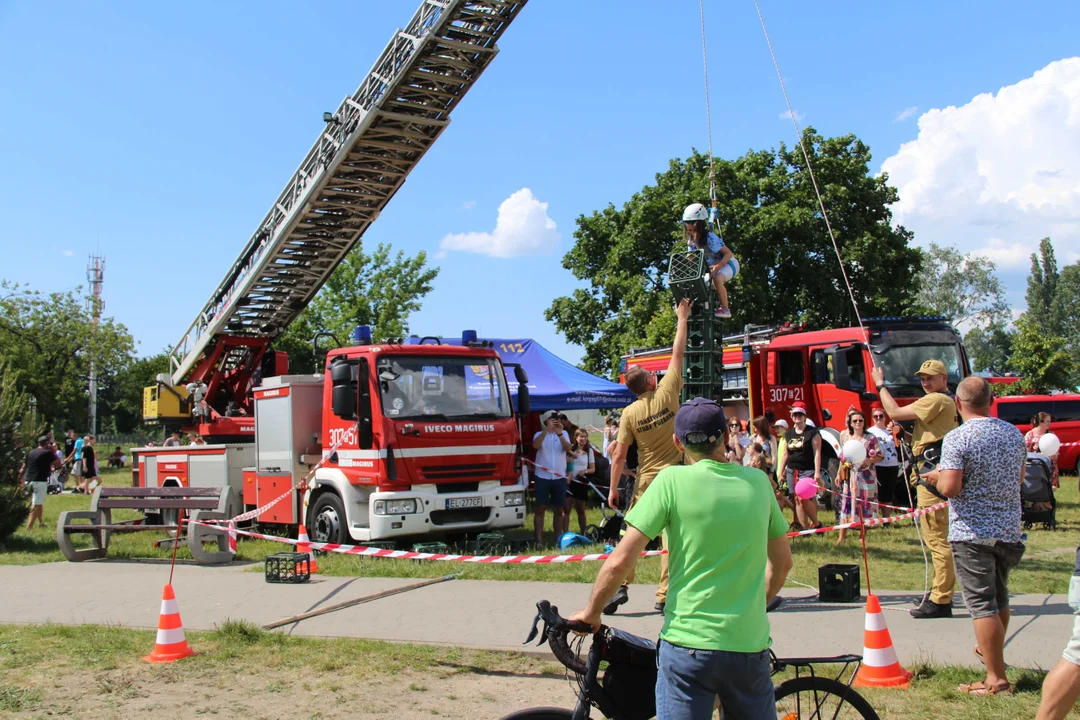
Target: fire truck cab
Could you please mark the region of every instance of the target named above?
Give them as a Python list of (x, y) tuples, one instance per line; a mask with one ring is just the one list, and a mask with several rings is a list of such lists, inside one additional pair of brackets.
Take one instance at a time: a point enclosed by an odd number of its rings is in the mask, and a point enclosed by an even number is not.
[(324, 451), (333, 451), (328, 460), (316, 470), (304, 502), (308, 526), (315, 540), (341, 543), (450, 532), (473, 532), (522, 526), (526, 518), (519, 417), (528, 412), (527, 378), (522, 367), (513, 368), (520, 384), (516, 417), (500, 357), (493, 348), (477, 344), (473, 333), (459, 346), (437, 344), (402, 345), (398, 344), (364, 345), (330, 351), (322, 391), (322, 434)]

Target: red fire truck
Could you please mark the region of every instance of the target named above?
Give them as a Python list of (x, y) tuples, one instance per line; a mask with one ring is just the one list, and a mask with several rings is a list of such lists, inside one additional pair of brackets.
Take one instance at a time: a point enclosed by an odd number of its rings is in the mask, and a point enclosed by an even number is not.
[[(870, 406), (878, 397), (869, 381), (869, 370), (875, 362), (885, 370), (885, 384), (900, 404), (908, 404), (924, 394), (915, 372), (926, 359), (942, 360), (948, 370), (950, 389), (971, 372), (959, 332), (942, 317), (899, 318), (887, 317), (864, 320), (865, 332), (859, 327), (813, 331), (788, 324), (780, 326), (747, 326), (742, 334), (724, 337), (722, 391), (720, 399), (731, 415), (745, 421), (772, 411), (775, 418), (790, 420), (789, 405), (798, 400), (807, 404), (809, 418), (821, 429), (830, 476), (834, 476), (840, 447), (839, 438), (849, 407), (855, 406), (869, 415)], [(622, 358), (620, 373), (633, 363), (660, 374), (665, 371), (670, 358), (670, 348), (633, 351)]]
[[(171, 485), (229, 487), (229, 515), (260, 507), (295, 486), (332, 449), (336, 450), (315, 473), (305, 500), (296, 493), (259, 515), (258, 523), (292, 526), (306, 519), (316, 540), (336, 542), (361, 541), (439, 531), (473, 531), (523, 525), (523, 488), (513, 489), (521, 476), (520, 432), (512, 408), (502, 365), (493, 349), (474, 344), (404, 346), (399, 340), (370, 345), (370, 332), (358, 334), (353, 347), (331, 350), (322, 376), (288, 375), (288, 357), (270, 348), (359, 241), (449, 123), (452, 112), (499, 51), (496, 44), (527, 0), (493, 3), (476, 0), (423, 1), (404, 30), (397, 30), (357, 90), (324, 116), (316, 141), (193, 322), (169, 353), (170, 369), (144, 390), (144, 421), (199, 434), (210, 444), (137, 449), (133, 453), (133, 483), (137, 486)], [(519, 397), (520, 410), (527, 412), (527, 392)], [(150, 520), (169, 511), (148, 508)]]

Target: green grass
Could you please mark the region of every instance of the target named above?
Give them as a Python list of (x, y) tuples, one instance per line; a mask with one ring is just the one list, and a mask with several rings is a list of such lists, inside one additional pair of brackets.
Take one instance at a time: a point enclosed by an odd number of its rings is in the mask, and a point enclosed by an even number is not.
[[(332, 554), (319, 556), (320, 572), (328, 575), (420, 578), (435, 577), (458, 571), (467, 579), (526, 580), (592, 583), (599, 565), (595, 562), (546, 565), (483, 565), (382, 559)], [(1062, 486), (1058, 493), (1058, 529), (1055, 533), (1037, 527), (1028, 531), (1027, 550), (1021, 564), (1010, 574), (1010, 590), (1019, 593), (1066, 593), (1073, 566), (1076, 538), (1080, 525), (1080, 499), (1075, 475), (1062, 477)], [(886, 528), (871, 529), (867, 537), (871, 587), (892, 590), (921, 590), (923, 586), (923, 557), (915, 529), (909, 521)], [(0, 564), (30, 564), (64, 560), (55, 542), (55, 521), (62, 510), (87, 508), (90, 499), (81, 495), (48, 496), (45, 509), (46, 528), (27, 532), (21, 529), (0, 550)], [(792, 539), (795, 564), (789, 583), (817, 586), (817, 567), (829, 563), (862, 564), (858, 534), (849, 535), (846, 547), (835, 548), (836, 533)], [(153, 540), (164, 538), (164, 533), (148, 532), (114, 536), (110, 549), (110, 558), (168, 558), (169, 552), (153, 547)], [(269, 541), (240, 539), (238, 560), (261, 563), (266, 555), (290, 549), (286, 545)], [(659, 576), (659, 558), (645, 558), (639, 563), (637, 582), (655, 583)], [(112, 470), (102, 476), (107, 485), (130, 484), (130, 470)], [(532, 514), (525, 527), (506, 533), (511, 538), (532, 538)], [(536, 553), (559, 554), (553, 533), (547, 532), (547, 547)], [(598, 523), (602, 515), (598, 507), (589, 507), (588, 523)], [(824, 511), (820, 519), (828, 525), (835, 520), (832, 512)], [(177, 554), (179, 559), (191, 559), (187, 547), (182, 545)], [(582, 552), (597, 552), (603, 549), (596, 545)], [(571, 529), (576, 530), (576, 520), (571, 516)], [(137, 516), (133, 512), (116, 520)], [(546, 527), (552, 527), (549, 513)]]
[[(315, 639), (268, 633), (249, 623), (228, 620), (215, 631), (186, 633), (190, 643), (200, 654), (169, 666), (148, 665), (138, 660), (153, 647), (152, 631), (96, 626), (0, 626), (0, 712), (25, 712), (34, 716), (91, 713), (93, 706), (103, 706), (109, 716), (132, 716), (159, 692), (179, 687), (195, 702), (211, 707), (224, 702), (245, 703), (256, 697), (280, 695), (291, 703), (301, 700), (296, 694), (317, 693), (325, 709), (339, 706), (332, 716), (347, 716), (350, 711), (349, 693), (359, 684), (375, 688), (389, 706), (405, 707), (442, 680), (488, 683), (488, 692), (501, 693), (544, 679), (561, 678), (564, 670), (551, 657), (352, 639)], [(1010, 671), (1009, 677), (1016, 687), (1015, 697), (974, 698), (957, 693), (956, 685), (982, 679), (976, 669), (914, 665), (915, 678), (908, 690), (859, 690), (884, 719), (960, 718), (974, 720), (1033, 717), (1039, 701), (1043, 675), (1032, 671)], [(71, 694), (78, 681), (90, 687), (76, 702)]]

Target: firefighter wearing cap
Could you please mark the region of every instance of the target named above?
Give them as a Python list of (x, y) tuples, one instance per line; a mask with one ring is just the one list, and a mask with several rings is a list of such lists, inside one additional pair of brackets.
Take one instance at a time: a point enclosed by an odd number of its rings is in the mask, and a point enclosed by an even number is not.
[[(872, 376), (885, 412), (895, 421), (913, 420), (915, 424), (912, 434), (912, 452), (918, 458), (928, 447), (941, 442), (948, 432), (958, 427), (960, 423), (955, 402), (948, 392), (948, 377), (945, 365), (940, 360), (926, 360), (916, 373), (926, 394), (913, 403), (901, 408), (885, 386), (884, 370), (879, 366), (872, 368)], [(956, 578), (951, 549), (948, 542), (948, 508), (943, 508), (921, 517), (924, 541), (931, 552), (934, 574), (931, 590), (911, 613), (917, 620), (952, 616), (953, 590)], [(923, 508), (937, 504), (942, 500), (925, 487), (919, 486), (917, 490), (917, 506)]]

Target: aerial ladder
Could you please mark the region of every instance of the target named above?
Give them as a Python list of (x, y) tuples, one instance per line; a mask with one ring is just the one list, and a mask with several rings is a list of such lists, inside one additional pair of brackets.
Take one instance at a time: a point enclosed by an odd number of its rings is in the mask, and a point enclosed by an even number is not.
[(496, 43), (528, 0), (424, 0), (404, 30), (397, 30), (357, 90), (345, 98), (334, 113), (324, 113), (324, 129), (199, 314), (169, 353), (169, 372), (159, 375), (157, 384), (144, 390), (144, 420), (175, 429), (190, 428), (208, 439), (223, 442), (250, 441), (253, 433), (251, 388), (263, 377), (287, 372), (287, 357), (266, 351), (312, 299), (402, 185), (410, 172), (447, 127), (451, 113), (498, 52)]

